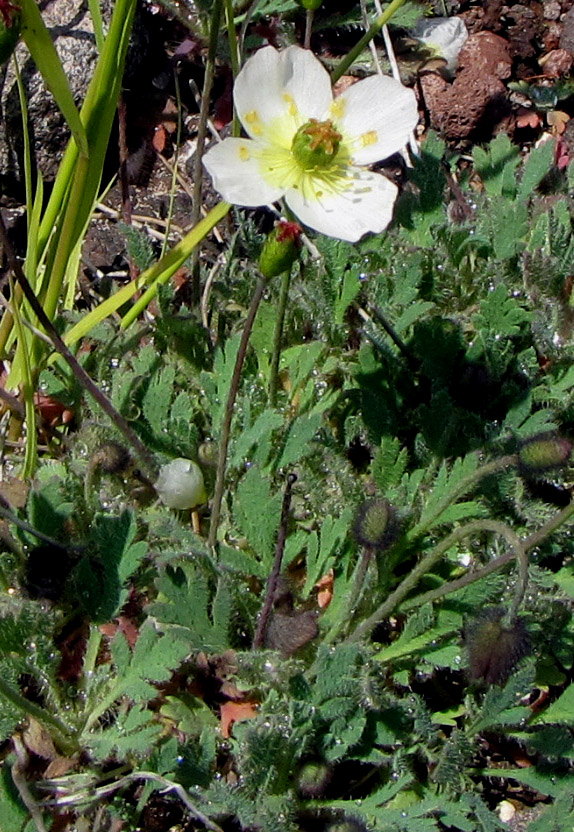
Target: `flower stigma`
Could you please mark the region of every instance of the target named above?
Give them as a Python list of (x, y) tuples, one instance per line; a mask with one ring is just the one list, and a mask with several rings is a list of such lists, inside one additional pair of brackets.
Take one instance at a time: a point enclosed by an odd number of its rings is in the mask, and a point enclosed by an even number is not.
[(305, 171), (315, 171), (331, 167), (337, 156), (342, 138), (341, 134), (334, 127), (330, 120), (322, 121), (312, 118), (301, 126), (294, 135), (291, 148), (294, 158)]

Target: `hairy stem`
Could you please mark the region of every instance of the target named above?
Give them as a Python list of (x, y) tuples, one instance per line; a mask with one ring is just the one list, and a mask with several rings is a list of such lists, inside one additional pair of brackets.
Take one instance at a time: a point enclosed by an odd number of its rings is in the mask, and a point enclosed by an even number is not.
[(280, 358), (284, 323), (290, 283), (290, 270), (283, 272), (280, 292), (278, 309), (274, 335), (273, 348), (270, 371), (269, 396), (269, 405), (275, 408), (277, 396)]
[(479, 520), (460, 527), (452, 532), (433, 548), (413, 569), (370, 617), (365, 620), (349, 637), (348, 641), (358, 641), (370, 634), (374, 627), (389, 616), (415, 587), (418, 583), (440, 560), (449, 549), (460, 540), (481, 531), (491, 531), (502, 535), (511, 540), (513, 548), (517, 551), (522, 548), (519, 539), (508, 526), (497, 521), (485, 520)]
[(264, 645), (266, 632), (274, 601), (284, 552), (287, 534), (287, 527), (291, 502), (292, 488), (297, 479), (296, 474), (292, 473), (287, 478), (283, 499), (279, 530), (276, 544), (274, 562), (267, 584), (265, 601), (260, 616), (253, 642), (253, 649), (259, 649)]
[(254, 293), (244, 326), (231, 380), (221, 432), (217, 467), (216, 480), (212, 507), (208, 543), (209, 547), (213, 547), (216, 543), (222, 503), (225, 481), (227, 454), (229, 444), (232, 418), (242, 370), (249, 341), (255, 318), (260, 304), (267, 281), (264, 277), (260, 276)]

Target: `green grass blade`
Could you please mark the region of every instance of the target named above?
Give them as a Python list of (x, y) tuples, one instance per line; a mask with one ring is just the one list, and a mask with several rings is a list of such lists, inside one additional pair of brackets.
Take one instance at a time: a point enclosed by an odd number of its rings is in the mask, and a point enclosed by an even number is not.
[[(66, 333), (64, 340), (69, 347), (85, 336), (98, 324), (103, 320), (113, 314), (147, 284), (156, 291), (158, 286), (166, 282), (187, 258), (193, 250), (222, 218), (229, 212), (231, 206), (227, 203), (221, 202), (213, 208), (203, 220), (196, 226), (164, 257), (141, 274), (139, 278), (117, 291), (113, 296), (107, 299), (85, 316)], [(127, 314), (121, 324), (126, 327), (133, 319), (132, 315), (126, 323)]]
[(44, 22), (35, 0), (20, 0), (22, 24), (22, 38), (26, 44), (34, 61), (40, 72), (46, 85), (52, 94), (70, 129), (82, 154), (88, 154), (88, 144), (86, 134), (65, 73), (49, 32)]

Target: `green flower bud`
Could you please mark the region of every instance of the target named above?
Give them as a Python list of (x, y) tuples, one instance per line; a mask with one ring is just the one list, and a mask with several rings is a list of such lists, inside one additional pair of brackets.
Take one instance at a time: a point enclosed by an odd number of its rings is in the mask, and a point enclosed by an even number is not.
[(362, 821), (357, 818), (347, 817), (327, 826), (327, 832), (368, 832), (368, 828)]
[(326, 788), (330, 782), (332, 773), (331, 768), (325, 763), (320, 761), (306, 762), (299, 772), (297, 784), (298, 789), (302, 796), (308, 797), (317, 798), (324, 794)]
[(488, 684), (504, 684), (520, 660), (529, 652), (530, 640), (524, 622), (517, 618), (511, 626), (505, 626), (502, 621), (507, 611), (503, 608), (491, 608), (483, 611), (466, 628), (465, 639), (469, 657), (470, 675), (473, 681), (484, 681)]
[(311, 119), (298, 129), (292, 141), (292, 153), (295, 159), (305, 171), (319, 170), (331, 167), (338, 153), (342, 135), (334, 128), (333, 123), (329, 120), (321, 122), (315, 119)]
[(15, 48), (20, 36), (21, 27), (20, 8), (8, 0), (0, 0), (0, 65), (4, 64), (11, 56)]
[(299, 4), (305, 9), (309, 11), (315, 11), (319, 9), (322, 4), (322, 0), (298, 0)]
[(395, 509), (385, 498), (376, 498), (365, 502), (359, 507), (353, 525), (353, 534), (358, 543), (366, 547), (381, 550), (387, 548), (395, 541), (398, 530), (398, 524)]
[(269, 279), (288, 270), (298, 258), (299, 250), (299, 239), (303, 229), (296, 223), (280, 220), (268, 236), (263, 246), (259, 261), (259, 268), (264, 277)]
[(570, 461), (573, 446), (569, 440), (551, 433), (534, 435), (523, 442), (518, 452), (519, 468), (523, 475), (533, 475), (540, 474), (563, 467)]
[(154, 485), (155, 489), (164, 505), (176, 509), (192, 509), (208, 501), (202, 472), (197, 463), (187, 459), (179, 458), (161, 467), (158, 478)]

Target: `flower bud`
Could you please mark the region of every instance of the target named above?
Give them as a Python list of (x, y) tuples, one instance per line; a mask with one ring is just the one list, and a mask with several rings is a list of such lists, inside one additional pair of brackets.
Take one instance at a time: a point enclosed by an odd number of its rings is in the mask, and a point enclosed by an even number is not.
[(347, 816), (345, 818), (335, 822), (327, 827), (327, 832), (368, 832), (367, 826), (359, 819)]
[(178, 458), (160, 468), (158, 479), (153, 486), (164, 505), (174, 509), (191, 509), (203, 503), (207, 502), (207, 498), (202, 471), (196, 462), (182, 458)]
[(21, 28), (21, 20), (19, 12), (19, 7), (8, 0), (0, 0), (0, 65), (4, 64), (10, 58), (19, 39)]
[(322, 0), (298, 0), (299, 4), (305, 9), (309, 11), (315, 11), (319, 9), (322, 4)]
[(573, 446), (569, 440), (551, 433), (534, 435), (524, 441), (518, 451), (519, 468), (521, 473), (528, 476), (540, 474), (563, 467), (570, 461)]
[(375, 498), (361, 504), (356, 515), (353, 526), (353, 534), (358, 543), (365, 547), (380, 550), (387, 548), (393, 543), (396, 538), (398, 527), (395, 509), (385, 498)]
[(299, 250), (299, 238), (302, 232), (301, 228), (297, 223), (280, 220), (267, 237), (260, 255), (259, 268), (264, 277), (269, 279), (288, 270), (298, 258)]
[(484, 681), (489, 684), (504, 684), (520, 660), (529, 652), (530, 640), (523, 621), (518, 618), (509, 626), (504, 625), (502, 620), (506, 613), (505, 608), (491, 608), (483, 611), (466, 627), (465, 640), (469, 656), (470, 674), (473, 681)]
[(94, 469), (99, 469), (105, 473), (110, 474), (118, 474), (123, 472), (128, 466), (130, 462), (130, 455), (126, 448), (114, 441), (110, 441), (104, 443), (96, 450), (91, 459), (91, 464)]
[(304, 764), (299, 773), (297, 783), (300, 794), (306, 797), (317, 798), (324, 794), (326, 788), (331, 780), (332, 770), (327, 764), (321, 761), (311, 761)]

